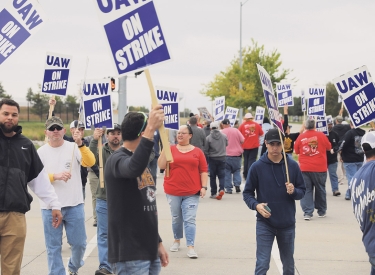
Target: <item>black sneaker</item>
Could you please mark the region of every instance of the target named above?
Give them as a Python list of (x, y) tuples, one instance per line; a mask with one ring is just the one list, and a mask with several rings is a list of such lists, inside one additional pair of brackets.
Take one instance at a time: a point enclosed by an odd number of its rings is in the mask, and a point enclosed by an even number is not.
[(236, 193), (240, 193), (241, 191), (240, 186), (235, 186), (236, 192)]
[(78, 275), (78, 272), (73, 272), (69, 270), (68, 269), (68, 274), (71, 275)]
[(333, 194), (333, 196), (338, 196), (342, 194), (338, 191), (334, 191)]
[(225, 190), (225, 193), (230, 194), (232, 194), (232, 190)]
[(97, 227), (97, 221), (94, 221), (93, 223), (93, 227)]
[(101, 268), (101, 269), (96, 271), (95, 274), (96, 275), (101, 275), (110, 274), (114, 274), (112, 273), (106, 269), (105, 268)]

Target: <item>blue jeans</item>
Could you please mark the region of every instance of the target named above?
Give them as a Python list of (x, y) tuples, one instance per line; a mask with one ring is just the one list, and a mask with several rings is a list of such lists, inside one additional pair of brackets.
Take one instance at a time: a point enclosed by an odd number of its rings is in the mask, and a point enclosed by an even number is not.
[(224, 190), (225, 180), (225, 167), (226, 163), (225, 160), (218, 160), (213, 158), (209, 158), (210, 172), (210, 179), (211, 195), (215, 195), (217, 192), (216, 176), (218, 177), (219, 181), (219, 191)]
[(344, 165), (345, 172), (346, 170), (346, 175), (348, 183), (348, 188), (345, 196), (346, 198), (350, 198), (351, 196), (350, 187), (349, 189), (351, 179), (352, 179), (357, 171), (362, 167), (363, 163), (363, 162), (345, 163), (344, 161), (343, 165)]
[[(301, 172), (306, 186), (305, 196), (301, 199), (300, 204), (305, 215), (312, 217), (314, 211), (314, 207), (316, 208), (319, 215), (325, 215), (327, 210), (326, 191), (325, 187), (327, 175), (327, 172)], [(315, 201), (314, 198), (314, 186), (315, 188)]]
[(166, 194), (167, 200), (169, 204), (171, 212), (172, 218), (172, 227), (175, 240), (180, 240), (183, 236), (183, 227), (185, 230), (185, 234), (187, 246), (194, 246), (196, 231), (196, 215), (198, 207), (199, 201), (199, 195), (185, 196), (175, 196)]
[(269, 268), (272, 247), (275, 236), (279, 248), (280, 258), (283, 265), (283, 275), (290, 275), (294, 274), (294, 257), (295, 225), (291, 227), (284, 229), (278, 229), (274, 228), (265, 222), (258, 220), (256, 224), (256, 241), (257, 245), (256, 256), (256, 262), (255, 275), (262, 275), (266, 274)]
[(161, 263), (159, 258), (153, 261), (139, 260), (122, 262), (112, 263), (112, 269), (115, 275), (157, 275), (160, 273), (161, 269)]
[(61, 254), (62, 245), (63, 225), (65, 228), (68, 242), (71, 246), (71, 256), (69, 260), (68, 267), (70, 271), (75, 272), (84, 264), (83, 258), (86, 248), (86, 240), (87, 238), (85, 228), (85, 223), (84, 204), (80, 204), (72, 207), (62, 207), (61, 212), (63, 216), (63, 221), (58, 228), (54, 228), (51, 226), (52, 222), (52, 215), (51, 210), (42, 209), (42, 216), (44, 231), (45, 241), (47, 252), (49, 275), (64, 275), (66, 274)]
[(336, 161), (335, 163), (329, 164), (328, 167), (329, 176), (331, 184), (332, 192), (338, 191), (338, 183), (337, 168), (338, 164)]
[(155, 185), (156, 187), (157, 173), (157, 164), (159, 156), (155, 156), (155, 158), (150, 162), (148, 166), (150, 170), (150, 172), (153, 178)]
[(243, 174), (245, 181), (247, 178), (248, 170), (249, 170), (251, 166), (256, 160), (258, 151), (258, 146), (257, 148), (249, 149), (244, 149), (243, 155), (244, 159), (244, 163)]
[(99, 265), (99, 269), (104, 268), (108, 270), (109, 271), (111, 271), (111, 266), (108, 261), (108, 218), (107, 205), (107, 201), (97, 198), (96, 202), (97, 224), (97, 239), (98, 251)]
[(370, 256), (369, 261), (371, 264), (371, 271), (370, 275), (375, 275), (375, 257), (371, 257)]
[(240, 174), (242, 158), (241, 156), (236, 157), (232, 156), (228, 156), (226, 157), (225, 170), (225, 189), (228, 190), (232, 190), (233, 185), (232, 184), (232, 173), (233, 175), (233, 180), (234, 186), (240, 186), (241, 184), (241, 174)]

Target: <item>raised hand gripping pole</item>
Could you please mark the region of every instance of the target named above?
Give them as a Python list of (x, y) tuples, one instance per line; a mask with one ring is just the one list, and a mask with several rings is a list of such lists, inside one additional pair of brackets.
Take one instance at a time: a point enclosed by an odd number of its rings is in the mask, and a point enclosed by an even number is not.
[[(166, 176), (168, 177), (169, 175), (169, 163), (173, 161), (173, 157), (170, 149), (168, 137), (165, 129), (164, 124), (162, 124), (159, 129), (159, 131), (161, 139), (163, 146), (163, 150), (164, 150), (167, 162)], [(150, 74), (149, 70), (145, 69), (144, 71), (146, 76), (150, 91), (151, 98), (152, 102), (152, 107), (158, 105), (158, 101), (156, 96), (155, 91)]]
[[(52, 103), (49, 107), (49, 112), (47, 120), (48, 119), (52, 117), (53, 109), (54, 111), (54, 106)], [(45, 143), (48, 143), (48, 138), (46, 134), (45, 139)], [(52, 95), (51, 98), (53, 100), (55, 100), (55, 95)]]

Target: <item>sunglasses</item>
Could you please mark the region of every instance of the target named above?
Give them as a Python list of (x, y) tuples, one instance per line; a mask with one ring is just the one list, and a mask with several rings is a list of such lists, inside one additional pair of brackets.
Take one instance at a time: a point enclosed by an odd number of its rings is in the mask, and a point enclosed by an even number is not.
[(59, 131), (63, 129), (63, 127), (56, 125), (53, 126), (48, 129), (48, 131), (52, 131), (52, 132), (56, 130)]
[(138, 134), (138, 138), (144, 130), (144, 128), (147, 122), (148, 117), (147, 116), (144, 112), (139, 112), (137, 113), (143, 114), (144, 118), (144, 121), (142, 126)]

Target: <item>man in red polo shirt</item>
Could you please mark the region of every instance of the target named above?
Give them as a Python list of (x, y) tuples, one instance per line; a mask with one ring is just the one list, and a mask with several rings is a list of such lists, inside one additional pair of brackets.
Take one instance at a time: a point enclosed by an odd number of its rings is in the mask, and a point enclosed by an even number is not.
[(244, 118), (244, 122), (240, 126), (238, 129), (244, 137), (244, 141), (242, 147), (244, 150), (243, 155), (244, 159), (244, 163), (243, 176), (246, 181), (248, 171), (251, 166), (256, 160), (259, 145), (259, 137), (264, 135), (264, 133), (260, 125), (254, 121), (253, 122), (253, 117), (251, 113), (247, 113)]
[[(323, 218), (326, 216), (327, 205), (326, 196), (326, 189), (325, 187), (327, 175), (327, 160), (326, 151), (331, 151), (331, 144), (326, 136), (321, 132), (316, 131), (315, 120), (308, 118), (305, 123), (305, 127), (306, 131), (299, 135), (294, 145), (295, 154), (299, 154), (299, 162), (306, 187), (306, 193), (300, 203), (303, 211), (304, 211), (304, 220), (309, 220), (313, 217), (314, 208), (317, 209), (318, 217)], [(314, 197), (314, 187), (315, 189), (315, 200)]]

